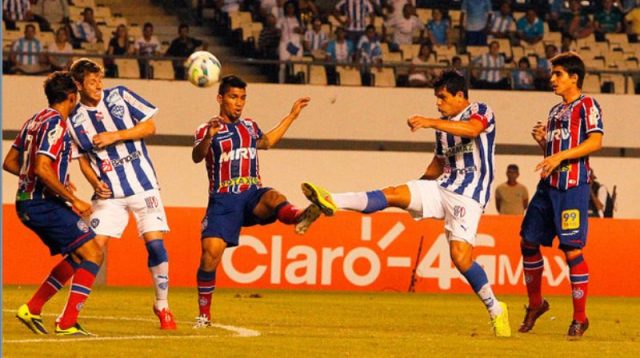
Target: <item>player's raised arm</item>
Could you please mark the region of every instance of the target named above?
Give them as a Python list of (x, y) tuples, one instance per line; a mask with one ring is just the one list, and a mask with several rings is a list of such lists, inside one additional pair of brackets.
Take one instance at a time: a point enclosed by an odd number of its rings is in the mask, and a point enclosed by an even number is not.
[(467, 121), (451, 121), (439, 119), (423, 117), (421, 116), (412, 116), (407, 121), (408, 125), (411, 129), (414, 132), (422, 128), (431, 128), (445, 132), (453, 135), (472, 139), (477, 137), (485, 129), (485, 125), (482, 120), (473, 118)]
[(12, 147), (9, 151), (5, 157), (3, 164), (3, 169), (8, 172), (17, 176), (19, 175), (20, 171), (20, 167), (19, 158), (20, 154), (18, 150)]
[(205, 126), (201, 126), (196, 132), (196, 140), (194, 146), (192, 150), (192, 159), (194, 163), (198, 163), (202, 161), (206, 156), (210, 148), (212, 139), (217, 133), (220, 130), (221, 124), (218, 119), (211, 119)]
[(285, 117), (272, 129), (265, 134), (258, 142), (257, 148), (261, 149), (268, 149), (276, 145), (284, 135), (292, 123), (297, 119), (303, 108), (307, 106), (310, 101), (310, 97), (302, 97), (297, 100), (294, 103), (289, 114)]
[(117, 142), (129, 140), (133, 140), (144, 139), (155, 134), (156, 130), (155, 122), (152, 118), (134, 125), (134, 127), (122, 130), (110, 132), (105, 132), (99, 133), (93, 137), (92, 141), (95, 146), (100, 149)]

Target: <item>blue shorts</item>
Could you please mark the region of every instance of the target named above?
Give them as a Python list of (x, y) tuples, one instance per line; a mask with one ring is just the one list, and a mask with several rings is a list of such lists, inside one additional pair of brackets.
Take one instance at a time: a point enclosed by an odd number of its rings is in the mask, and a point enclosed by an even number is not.
[(17, 213), (22, 223), (38, 235), (45, 245), (49, 248), (51, 255), (60, 254), (67, 254), (74, 251), (88, 241), (94, 238), (95, 234), (91, 228), (68, 206), (64, 202), (53, 199), (45, 199), (41, 200), (33, 200), (17, 201), (16, 204)]
[(272, 188), (264, 188), (256, 189), (254, 188), (237, 194), (229, 193), (210, 195), (206, 215), (202, 222), (201, 238), (214, 237), (222, 238), (226, 242), (228, 247), (233, 247), (238, 245), (240, 232), (241, 227), (245, 227), (252, 226), (257, 224), (264, 225), (272, 223), (276, 221), (276, 213), (267, 218), (260, 218), (254, 215), (253, 211), (264, 194)]
[(588, 225), (588, 206), (590, 195), (590, 188), (588, 184), (584, 184), (565, 191), (559, 190), (549, 186), (541, 181), (528, 207), (522, 224), (520, 234), (523, 239), (528, 242), (545, 246), (551, 246), (554, 237), (558, 236), (561, 248), (581, 248), (586, 246)]

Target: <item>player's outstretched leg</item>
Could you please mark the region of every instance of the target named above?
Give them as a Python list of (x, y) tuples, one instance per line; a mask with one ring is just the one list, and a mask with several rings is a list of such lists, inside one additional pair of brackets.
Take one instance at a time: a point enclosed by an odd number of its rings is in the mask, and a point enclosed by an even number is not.
[[(169, 275), (169, 269), (168, 256), (162, 238), (158, 239), (151, 239), (145, 243), (148, 254), (148, 266), (154, 285), (155, 296), (156, 298), (153, 307), (153, 311), (158, 317), (160, 321), (160, 328), (164, 330), (171, 330), (176, 329), (176, 323), (169, 308), (168, 301)], [(159, 232), (149, 236), (153, 237), (157, 237), (161, 235)], [(147, 234), (145, 234), (145, 239), (147, 238)]]
[[(259, 200), (253, 209), (253, 214), (258, 218), (263, 219), (275, 216), (278, 221), (288, 225), (295, 225), (295, 231), (299, 234), (304, 234), (310, 226), (320, 215), (320, 209), (315, 205), (310, 205), (303, 210), (300, 209), (288, 202), (285, 196), (274, 189), (270, 189), (261, 195)], [(269, 224), (271, 221), (267, 221)]]
[(498, 337), (511, 337), (511, 331), (507, 305), (503, 302), (498, 301), (492, 290), (485, 272), (481, 266), (471, 259), (472, 246), (465, 242), (452, 240), (450, 243), (450, 252), (452, 260), (458, 269), (467, 280), (488, 311), (491, 318), (494, 334)]
[(19, 308), (16, 317), (31, 330), (37, 334), (46, 334), (48, 333), (44, 326), (40, 315), (44, 304), (54, 296), (66, 283), (73, 275), (78, 265), (74, 262), (70, 256), (67, 256), (54, 267), (49, 275), (41, 285), (30, 300)]
[(216, 270), (221, 260), (222, 255), (228, 244), (220, 237), (208, 236), (201, 239), (202, 250), (200, 264), (197, 273), (198, 297), (199, 316), (197, 317), (193, 328), (205, 328), (211, 326), (211, 308), (212, 298), (216, 285)]
[(539, 246), (522, 240), (521, 243), (521, 250), (523, 258), (523, 268), (526, 286), (529, 299), (529, 303), (526, 309), (525, 317), (518, 331), (524, 333), (531, 331), (535, 324), (537, 319), (543, 314), (549, 310), (549, 303), (542, 297), (541, 288), (541, 284), (544, 265), (544, 261)]
[(581, 250), (576, 249), (567, 251), (565, 253), (570, 270), (570, 279), (572, 288), (573, 308), (573, 320), (570, 325), (567, 335), (568, 339), (573, 340), (580, 339), (589, 326), (589, 321), (586, 315), (586, 303), (588, 292), (589, 270), (586, 262), (582, 254)]
[(411, 193), (408, 185), (402, 185), (395, 187), (389, 187), (382, 190), (376, 190), (363, 192), (330, 193), (326, 189), (311, 183), (306, 182), (302, 184), (302, 190), (307, 199), (318, 206), (326, 216), (331, 216), (339, 209), (343, 209), (362, 212), (363, 213), (372, 213), (383, 210), (388, 207), (395, 207), (405, 209), (410, 206), (411, 198)]

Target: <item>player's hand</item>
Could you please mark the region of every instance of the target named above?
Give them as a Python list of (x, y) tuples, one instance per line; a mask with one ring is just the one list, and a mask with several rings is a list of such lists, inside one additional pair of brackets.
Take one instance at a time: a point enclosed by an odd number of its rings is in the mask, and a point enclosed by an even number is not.
[(96, 187), (94, 188), (96, 196), (100, 199), (107, 199), (111, 197), (112, 193), (111, 189), (110, 188), (105, 182), (101, 181), (100, 181)]
[(77, 189), (73, 182), (69, 181), (65, 184), (65, 187), (69, 192), (74, 193), (78, 190)]
[(109, 145), (113, 144), (119, 140), (118, 134), (114, 132), (101, 132), (103, 133), (99, 133), (93, 137), (92, 141), (95, 147), (102, 149)]
[(211, 138), (215, 136), (218, 133), (222, 126), (219, 120), (217, 119), (213, 119), (208, 122), (208, 128), (207, 135), (206, 133), (207, 138)]
[(563, 159), (557, 155), (553, 155), (548, 157), (547, 157), (541, 162), (537, 165), (535, 169), (536, 171), (540, 170), (540, 175), (542, 179), (546, 178), (559, 166)]
[(432, 119), (419, 116), (411, 116), (407, 121), (408, 126), (410, 127), (412, 132), (414, 132), (422, 128), (429, 128), (431, 127)]
[(532, 129), (532, 130), (531, 134), (535, 141), (539, 143), (545, 141), (547, 133), (547, 129), (546, 125), (539, 121), (539, 122), (536, 123)]
[(290, 115), (294, 120), (298, 117), (302, 110), (304, 108), (308, 105), (310, 101), (310, 97), (302, 97), (295, 101), (294, 103), (291, 110)]
[(92, 212), (92, 209), (91, 204), (79, 199), (76, 199), (76, 200), (72, 202), (72, 206), (75, 211), (82, 217), (84, 218), (89, 217)]

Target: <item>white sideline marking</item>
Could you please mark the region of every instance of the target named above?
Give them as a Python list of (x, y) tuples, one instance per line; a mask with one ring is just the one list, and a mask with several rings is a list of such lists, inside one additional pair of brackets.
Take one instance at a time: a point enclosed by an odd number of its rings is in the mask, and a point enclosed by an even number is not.
[[(258, 331), (242, 327), (241, 327), (216, 323), (212, 323), (212, 327), (223, 329), (235, 333), (235, 337), (256, 337), (262, 334)], [(112, 337), (104, 337), (82, 338), (78, 340), (94, 339), (101, 340), (115, 340), (138, 339), (158, 339), (164, 337), (169, 337), (173, 339), (182, 338), (212, 337), (211, 335), (169, 336), (162, 335), (160, 336), (132, 336), (120, 337), (116, 336)], [(133, 321), (142, 322), (155, 322), (158, 320), (149, 318), (133, 317), (99, 316), (89, 316), (83, 315), (82, 318), (101, 320)], [(49, 339), (24, 339), (22, 340), (4, 340), (4, 342), (11, 343), (44, 342), (53, 341)], [(193, 324), (193, 322), (181, 321), (177, 321), (177, 323), (189, 327)], [(7, 309), (3, 309), (3, 312), (16, 313), (18, 310)], [(59, 315), (53, 314), (43, 314), (43, 316), (53, 316), (57, 317)], [(74, 340), (73, 338), (64, 339), (64, 341)]]
[(99, 337), (87, 337), (79, 338), (63, 337), (53, 336), (57, 338), (26, 339), (17, 339), (9, 340), (5, 339), (3, 343), (50, 343), (82, 342), (97, 341), (113, 341), (136, 340), (149, 340), (160, 339), (164, 340), (171, 339), (183, 339), (206, 338), (217, 337), (217, 335), (199, 335), (177, 336), (166, 336), (162, 335), (158, 336), (150, 335), (142, 335), (138, 336), (121, 336)]

